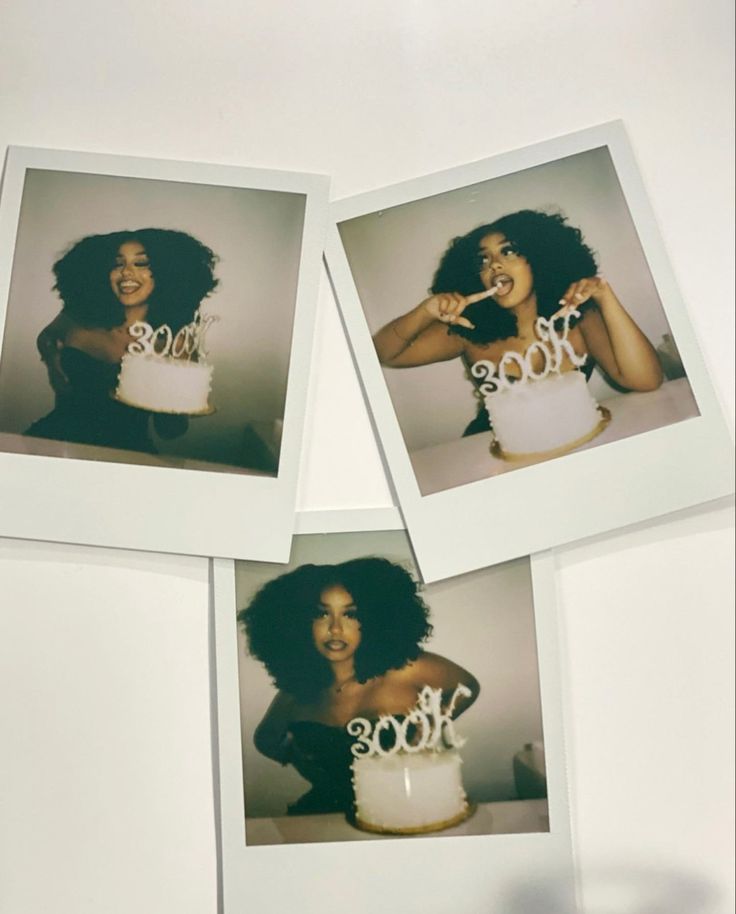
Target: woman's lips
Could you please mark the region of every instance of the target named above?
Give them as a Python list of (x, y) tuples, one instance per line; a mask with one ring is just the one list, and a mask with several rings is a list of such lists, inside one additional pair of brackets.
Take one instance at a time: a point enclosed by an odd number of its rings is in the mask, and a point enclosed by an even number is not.
[(121, 294), (131, 294), (135, 292), (140, 288), (139, 284), (132, 282), (127, 282), (118, 284), (118, 288)]
[(504, 274), (500, 274), (494, 278), (492, 288), (495, 290), (493, 295), (500, 296), (507, 295), (513, 287), (513, 280), (508, 276)]
[(333, 639), (324, 643), (327, 650), (332, 651), (339, 651), (344, 650), (347, 646), (347, 642), (337, 639)]

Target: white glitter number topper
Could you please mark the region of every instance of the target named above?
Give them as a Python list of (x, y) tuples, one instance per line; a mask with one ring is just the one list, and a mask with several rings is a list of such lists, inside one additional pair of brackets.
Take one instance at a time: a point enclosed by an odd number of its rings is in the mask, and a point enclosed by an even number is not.
[[(561, 336), (554, 327), (554, 320), (538, 317), (535, 323), (535, 333), (539, 339), (529, 345), (523, 356), (514, 351), (509, 351), (504, 354), (498, 365), (491, 360), (479, 360), (472, 365), (471, 370), (473, 377), (487, 380), (479, 386), (480, 392), (485, 395), (509, 388), (514, 384), (523, 384), (544, 379), (552, 372), (560, 374), (565, 352), (574, 366), (579, 367), (585, 363), (587, 356), (577, 354), (568, 338), (571, 318), (580, 316), (580, 311), (569, 310), (560, 318), (563, 322)], [(520, 371), (520, 378), (510, 378), (507, 373), (507, 367), (512, 363), (516, 364)], [(534, 371), (533, 364), (535, 353), (539, 353), (543, 359), (543, 366), (540, 372)]]
[[(467, 742), (457, 735), (454, 728), (453, 716), (458, 697), (471, 697), (472, 691), (463, 684), (458, 684), (446, 709), (442, 709), (442, 690), (425, 686), (419, 694), (417, 705), (400, 721), (393, 715), (381, 715), (374, 727), (369, 719), (358, 717), (353, 719), (345, 726), (349, 734), (358, 737), (350, 749), (355, 758), (374, 755), (389, 756), (399, 752), (416, 753), (427, 749), (436, 750), (441, 742), (445, 746), (460, 748)], [(381, 744), (381, 733), (392, 729), (395, 737), (393, 744), (385, 749)], [(408, 738), (408, 728), (413, 725), (419, 729), (419, 737), (410, 742)]]
[(213, 315), (204, 316), (197, 310), (192, 321), (180, 329), (174, 337), (169, 326), (165, 324), (155, 329), (147, 322), (137, 321), (130, 326), (129, 332), (136, 340), (127, 346), (130, 354), (155, 355), (164, 358), (168, 357), (192, 359), (196, 355), (198, 361), (204, 361), (208, 354), (204, 346), (205, 334), (209, 327), (218, 318)]

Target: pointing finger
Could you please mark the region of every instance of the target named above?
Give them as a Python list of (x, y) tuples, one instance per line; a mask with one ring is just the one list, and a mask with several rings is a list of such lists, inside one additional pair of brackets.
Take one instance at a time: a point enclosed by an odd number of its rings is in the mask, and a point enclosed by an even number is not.
[(494, 290), (493, 289), (489, 289), (481, 292), (471, 294), (465, 297), (465, 301), (467, 305), (472, 304), (485, 299), (489, 297), (493, 294)]

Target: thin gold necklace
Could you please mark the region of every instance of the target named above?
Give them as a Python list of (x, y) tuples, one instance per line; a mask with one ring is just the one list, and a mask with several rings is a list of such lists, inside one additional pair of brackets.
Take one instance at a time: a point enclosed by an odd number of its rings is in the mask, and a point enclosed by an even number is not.
[(346, 685), (347, 685), (352, 681), (356, 680), (355, 673), (345, 680), (338, 686), (336, 685), (334, 688), (335, 693), (338, 694), (342, 692)]

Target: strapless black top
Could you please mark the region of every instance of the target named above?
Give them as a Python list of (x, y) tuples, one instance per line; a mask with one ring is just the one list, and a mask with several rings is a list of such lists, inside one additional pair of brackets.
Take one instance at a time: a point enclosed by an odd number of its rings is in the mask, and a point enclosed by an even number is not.
[[(346, 728), (313, 721), (299, 721), (291, 724), (289, 728), (291, 739), (288, 761), (312, 785), (311, 789), (288, 808), (288, 814), (293, 815), (332, 812), (342, 812), (352, 817), (354, 810), (354, 796), (352, 784), (351, 766), (354, 759), (351, 749), (357, 738), (347, 733)], [(395, 743), (395, 731), (390, 727), (383, 730), (380, 735), (380, 742), (383, 749), (388, 751)], [(416, 730), (413, 725), (408, 728), (407, 736), (410, 740)], [(404, 719), (404, 715), (391, 715), (400, 724)], [(374, 726), (378, 719), (371, 719), (370, 723)]]
[(351, 766), (353, 758), (351, 751), (354, 738), (349, 735), (344, 727), (333, 726), (313, 721), (298, 721), (290, 725), (291, 742), (288, 760), (303, 777), (312, 785), (310, 790), (288, 808), (288, 815), (334, 812), (351, 813), (353, 804), (353, 793), (351, 779)]
[(101, 361), (74, 347), (65, 347), (60, 354), (62, 369), (69, 379), (70, 393), (58, 397), (54, 410), (31, 425), (24, 434), (35, 437), (151, 453), (157, 452), (149, 433), (149, 411), (130, 407), (111, 398), (111, 394), (116, 387), (119, 364)]

